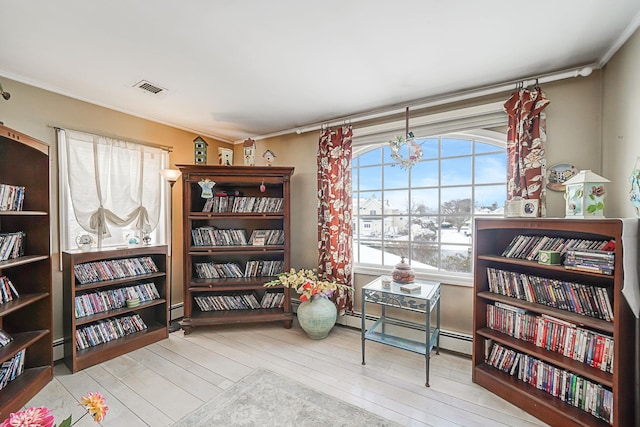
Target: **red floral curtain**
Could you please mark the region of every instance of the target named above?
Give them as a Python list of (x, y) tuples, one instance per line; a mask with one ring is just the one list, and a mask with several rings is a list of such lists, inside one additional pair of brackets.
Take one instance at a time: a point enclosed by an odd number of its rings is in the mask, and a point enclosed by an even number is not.
[(508, 167), (508, 176), (507, 201), (518, 198), (539, 200), (537, 216), (541, 217), (546, 215), (546, 160), (545, 156), (546, 126), (545, 116), (542, 112), (550, 102), (545, 96), (542, 90), (538, 86), (533, 90), (522, 89), (513, 93), (503, 106), (509, 117), (507, 139)]
[(338, 291), (334, 296), (340, 315), (353, 311), (352, 256), (352, 194), (351, 171), (352, 149), (352, 130), (349, 125), (335, 130), (325, 129), (320, 137), (318, 155), (318, 241), (319, 249), (318, 270), (319, 276), (327, 280), (332, 280), (351, 287), (350, 291)]

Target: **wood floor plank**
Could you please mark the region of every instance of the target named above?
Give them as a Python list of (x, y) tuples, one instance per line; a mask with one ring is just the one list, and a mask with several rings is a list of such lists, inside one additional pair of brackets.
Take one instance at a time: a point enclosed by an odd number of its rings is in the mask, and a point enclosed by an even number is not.
[[(140, 363), (129, 355), (124, 355), (105, 362), (101, 366), (108, 372), (145, 400), (152, 403), (159, 410), (175, 421), (196, 409), (208, 400), (195, 395), (162, 376), (154, 375), (153, 370)], [(171, 394), (165, 391), (171, 389)]]
[[(487, 426), (538, 427), (545, 424), (482, 388), (471, 382), (471, 362), (469, 358), (445, 352), (431, 358), (430, 388), (424, 387), (425, 356), (367, 341), (367, 364), (362, 367), (360, 331), (345, 327), (336, 327), (325, 340), (310, 340), (296, 324), (289, 330), (278, 323), (264, 324), (196, 328), (186, 337), (182, 331), (171, 333), (169, 338), (72, 375), (64, 366), (56, 365), (53, 380), (29, 403), (52, 407), (58, 422), (72, 412), (75, 420), (85, 411), (77, 405), (77, 399), (89, 391), (99, 391), (105, 395), (110, 409), (102, 426), (147, 426), (158, 427), (171, 426), (175, 421), (221, 393), (258, 368), (264, 368), (314, 389), (403, 425), (419, 427)], [(85, 417), (76, 427), (95, 425), (90, 418)]]
[(222, 389), (210, 383), (204, 379), (190, 372), (182, 366), (158, 355), (147, 348), (143, 348), (127, 354), (139, 364), (152, 371), (156, 375), (168, 380), (170, 383), (179, 388), (203, 401), (207, 401), (222, 392)]

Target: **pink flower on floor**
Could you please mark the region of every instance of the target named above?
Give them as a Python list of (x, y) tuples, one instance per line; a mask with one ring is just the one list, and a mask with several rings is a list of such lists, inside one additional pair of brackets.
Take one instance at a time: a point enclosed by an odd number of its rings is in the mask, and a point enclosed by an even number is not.
[(11, 414), (0, 426), (1, 427), (54, 427), (54, 418), (49, 409), (42, 407), (33, 407)]
[(95, 422), (101, 422), (104, 418), (108, 409), (108, 406), (106, 406), (104, 397), (102, 396), (100, 392), (94, 392), (96, 393), (89, 392), (87, 396), (83, 396), (80, 400), (79, 404), (85, 407), (85, 408), (94, 419)]

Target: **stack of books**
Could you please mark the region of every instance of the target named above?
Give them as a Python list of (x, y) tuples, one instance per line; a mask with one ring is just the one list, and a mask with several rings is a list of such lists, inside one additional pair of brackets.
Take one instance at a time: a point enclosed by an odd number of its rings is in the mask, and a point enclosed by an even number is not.
[(0, 211), (21, 211), (23, 206), (25, 187), (21, 186), (17, 186), (5, 184), (0, 184)]
[(544, 236), (532, 235), (517, 235), (503, 252), (502, 256), (510, 258), (515, 258), (533, 261), (537, 261), (539, 252), (542, 251), (556, 251), (563, 255), (568, 249), (593, 249), (600, 250), (609, 249), (614, 243), (606, 240), (594, 240)]
[(610, 251), (597, 250), (593, 249), (578, 249), (570, 248), (566, 253), (564, 263), (565, 268), (575, 270), (594, 272), (603, 274), (612, 275), (614, 270), (614, 263), (615, 259), (614, 252)]

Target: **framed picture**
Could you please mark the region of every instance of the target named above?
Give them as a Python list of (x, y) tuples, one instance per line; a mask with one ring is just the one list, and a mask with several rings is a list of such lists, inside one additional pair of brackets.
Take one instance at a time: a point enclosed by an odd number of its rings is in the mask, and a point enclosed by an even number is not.
[(547, 169), (547, 188), (554, 191), (564, 192), (565, 190), (564, 182), (576, 175), (580, 171), (574, 165), (566, 163), (561, 163), (552, 166)]
[(522, 201), (520, 216), (523, 217), (537, 217), (538, 212), (539, 200), (535, 199), (527, 199)]

